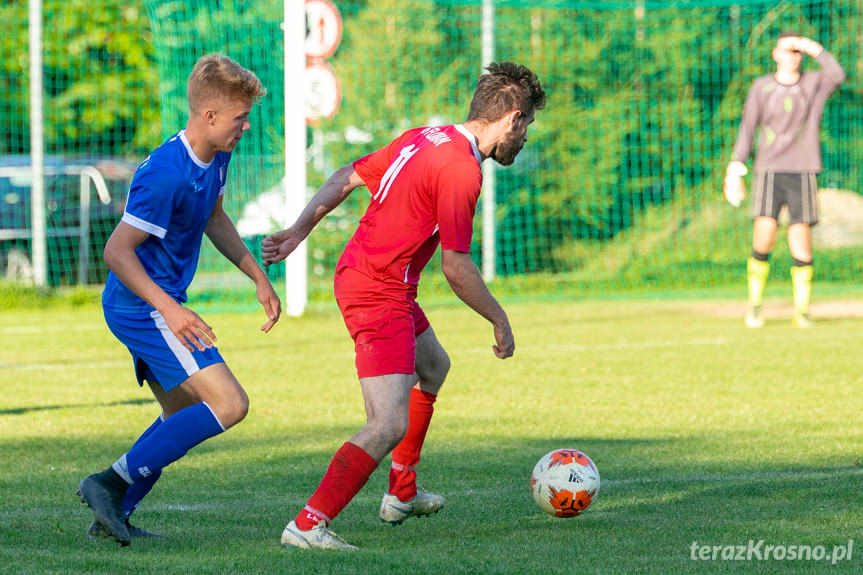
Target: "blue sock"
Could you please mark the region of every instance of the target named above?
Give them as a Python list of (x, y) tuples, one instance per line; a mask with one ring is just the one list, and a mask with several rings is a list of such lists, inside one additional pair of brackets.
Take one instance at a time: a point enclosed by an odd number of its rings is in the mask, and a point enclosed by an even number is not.
[[(127, 491), (122, 504), (123, 514), (124, 519), (128, 519), (137, 507), (140, 502), (150, 491), (161, 475), (161, 469), (132, 484)], [(163, 421), (160, 415), (136, 441), (133, 446), (137, 445), (149, 436)]]
[(224, 428), (206, 403), (202, 402), (183, 409), (167, 418), (147, 437), (136, 445), (113, 464), (113, 469), (131, 484), (151, 475), (184, 456), (188, 450), (207, 439), (223, 432)]

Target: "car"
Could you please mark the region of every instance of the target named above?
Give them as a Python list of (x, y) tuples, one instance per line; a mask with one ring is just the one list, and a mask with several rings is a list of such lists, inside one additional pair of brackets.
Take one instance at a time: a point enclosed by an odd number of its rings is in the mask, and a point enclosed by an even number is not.
[[(117, 157), (52, 156), (45, 157), (44, 183), (46, 231), (47, 283), (52, 286), (104, 283), (108, 270), (101, 259), (105, 242), (122, 215), (131, 180), (137, 167), (136, 163)], [(32, 175), (29, 155), (0, 156), (0, 274), (10, 281), (33, 281), (32, 250), (31, 194)]]

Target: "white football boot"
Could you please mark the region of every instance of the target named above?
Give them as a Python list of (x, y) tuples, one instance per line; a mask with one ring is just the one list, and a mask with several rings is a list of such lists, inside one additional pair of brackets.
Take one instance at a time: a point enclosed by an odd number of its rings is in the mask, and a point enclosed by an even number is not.
[(313, 548), (330, 549), (357, 550), (357, 547), (349, 544), (336, 534), (328, 529), (325, 521), (321, 520), (316, 526), (307, 531), (303, 531), (298, 528), (295, 521), (291, 521), (284, 530), (281, 537), (281, 543), (284, 548), (289, 548), (309, 549)]
[(425, 492), (422, 488), (418, 488), (417, 493), (413, 498), (406, 502), (400, 501), (396, 496), (385, 493), (382, 500), (379, 515), (382, 521), (395, 525), (399, 525), (406, 519), (413, 516), (427, 516), (433, 513), (437, 513), (445, 504), (445, 497)]

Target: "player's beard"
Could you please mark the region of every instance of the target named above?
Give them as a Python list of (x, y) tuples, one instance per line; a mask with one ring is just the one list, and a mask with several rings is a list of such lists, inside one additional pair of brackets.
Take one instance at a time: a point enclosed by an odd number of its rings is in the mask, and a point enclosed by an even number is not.
[(511, 165), (522, 148), (524, 143), (523, 136), (515, 133), (510, 133), (505, 136), (504, 140), (498, 143), (491, 152), (491, 157), (497, 162), (503, 166), (507, 166)]

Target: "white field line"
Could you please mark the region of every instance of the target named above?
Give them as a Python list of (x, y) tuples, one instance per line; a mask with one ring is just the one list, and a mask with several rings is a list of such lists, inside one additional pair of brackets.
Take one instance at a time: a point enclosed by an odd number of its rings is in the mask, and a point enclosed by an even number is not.
[[(560, 351), (593, 351), (639, 349), (670, 348), (696, 346), (707, 346), (740, 345), (740, 339), (719, 337), (720, 338), (707, 338), (683, 340), (620, 341), (602, 343), (562, 343), (545, 345), (540, 348), (527, 343), (520, 346), (519, 350), (523, 353), (527, 351), (533, 352), (540, 351), (544, 353)], [(779, 336), (764, 336), (758, 341), (793, 341), (802, 337), (796, 338), (792, 335)], [(488, 350), (484, 346), (458, 350), (462, 353), (487, 354)], [(840, 336), (834, 339), (847, 339)]]
[(581, 344), (577, 343), (565, 344), (555, 344), (543, 346), (543, 350), (552, 351), (582, 351), (605, 350), (636, 349), (664, 348), (690, 346), (703, 346), (726, 345), (734, 343), (736, 341), (725, 338), (709, 338), (707, 339), (679, 340), (663, 340), (636, 342), (625, 341), (593, 344)]
[(845, 475), (863, 474), (863, 468), (850, 468), (804, 471), (805, 472), (791, 470), (777, 471), (768, 471), (738, 474), (700, 474), (678, 477), (651, 477), (629, 478), (613, 480), (602, 480), (602, 486), (608, 485), (612, 486), (620, 485), (666, 483), (699, 483), (732, 482), (772, 479), (805, 479)]
[(95, 369), (113, 368), (122, 367), (130, 367), (131, 357), (127, 360), (121, 361), (117, 360), (109, 361), (76, 362), (38, 363), (22, 363), (20, 364), (0, 362), (0, 370), (38, 370), (48, 371), (86, 369), (88, 370)]
[[(738, 345), (739, 341), (734, 339), (726, 338), (706, 338), (689, 340), (661, 340), (632, 342), (626, 341), (592, 344), (554, 344), (538, 348), (533, 348), (528, 345), (521, 347), (522, 353), (533, 351), (539, 351), (543, 353), (563, 351), (590, 351), (669, 348), (695, 346)], [(129, 362), (107, 361), (56, 363), (9, 363), (0, 361), (0, 369), (45, 370), (53, 370), (83, 368), (99, 368), (125, 366)], [(489, 350), (485, 347), (475, 347), (459, 350), (460, 353), (473, 354), (487, 354)], [(79, 326), (71, 330), (80, 331), (102, 330), (102, 326), (94, 324), (90, 326)], [(21, 333), (35, 333), (43, 330), (23, 326), (19, 328), (5, 328), (9, 329), (21, 329)], [(789, 336), (766, 336), (760, 340), (788, 340)], [(69, 331), (70, 328), (63, 328), (57, 326), (49, 331)], [(343, 354), (346, 358), (351, 354)], [(0, 328), (0, 334), (5, 332)], [(846, 339), (841, 337), (833, 339)]]
[(69, 332), (92, 331), (100, 331), (109, 329), (105, 324), (95, 324), (90, 324), (33, 326), (22, 325), (20, 326), (10, 326), (0, 327), (0, 335), (33, 334), (38, 334), (52, 332)]
[[(76, 361), (66, 362), (52, 362), (14, 363), (0, 361), (0, 370), (39, 370), (50, 371), (76, 369), (89, 369), (110, 368), (124, 366), (128, 366), (128, 361)], [(106, 324), (92, 323), (90, 324), (64, 325), (36, 326), (12, 326), (0, 327), (0, 336), (7, 335), (19, 335), (28, 334), (83, 332), (102, 331), (108, 329)]]
[[(737, 338), (720, 338), (706, 338), (686, 340), (662, 340), (630, 342), (626, 341), (591, 344), (554, 344), (542, 347), (544, 350), (565, 351), (575, 350), (580, 351), (655, 348), (698, 346), (741, 345), (741, 340)], [(758, 342), (771, 341), (808, 341), (812, 338), (810, 333), (803, 333), (804, 330), (796, 330), (800, 333), (792, 333), (781, 335), (766, 335), (758, 338)], [(845, 335), (831, 334), (831, 341), (851, 339), (858, 340), (860, 334), (849, 334)]]

